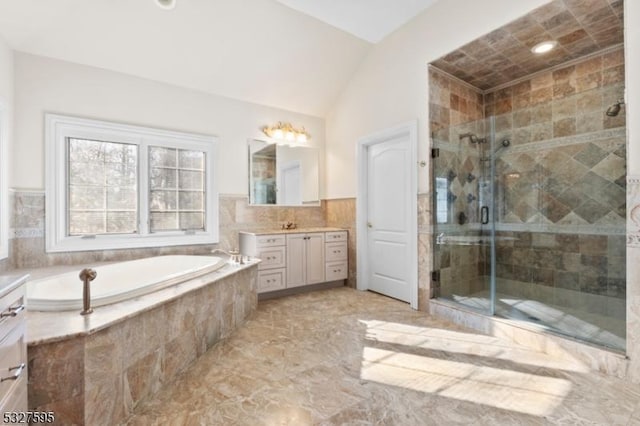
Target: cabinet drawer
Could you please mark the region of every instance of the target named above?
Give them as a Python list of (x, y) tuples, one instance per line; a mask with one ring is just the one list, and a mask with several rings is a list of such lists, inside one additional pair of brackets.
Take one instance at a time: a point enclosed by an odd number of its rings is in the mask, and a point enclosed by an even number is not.
[(26, 310), (24, 307), (24, 286), (19, 287), (21, 288), (16, 289), (3, 297), (0, 301), (0, 339), (7, 334), (20, 323), (25, 320), (26, 314)]
[(346, 243), (348, 236), (347, 231), (332, 231), (330, 232), (326, 232), (325, 239), (326, 243), (332, 242), (345, 241)]
[(344, 279), (348, 278), (348, 262), (334, 262), (326, 264), (326, 281), (332, 281)]
[(325, 246), (325, 258), (326, 262), (341, 261), (347, 260), (348, 253), (347, 250), (347, 242), (341, 242), (339, 243), (327, 243)]
[(285, 267), (285, 247), (274, 247), (260, 250), (257, 257), (263, 261), (259, 264), (258, 269), (261, 270), (266, 269), (281, 268)]
[[(12, 329), (7, 335), (0, 337), (0, 378), (6, 378), (16, 375), (20, 378), (27, 375), (26, 366), (27, 358), (26, 360), (25, 326), (23, 323)], [(15, 390), (14, 386), (20, 380), (5, 380), (0, 383), (0, 401), (4, 400), (10, 392)], [(20, 368), (21, 363), (25, 366)]]
[(257, 237), (257, 247), (260, 248), (266, 247), (283, 246), (285, 245), (286, 239), (285, 235), (265, 235)]
[(286, 273), (284, 268), (280, 268), (282, 269), (278, 269), (263, 271), (259, 272), (258, 277), (258, 293), (261, 293), (278, 290), (286, 288)]

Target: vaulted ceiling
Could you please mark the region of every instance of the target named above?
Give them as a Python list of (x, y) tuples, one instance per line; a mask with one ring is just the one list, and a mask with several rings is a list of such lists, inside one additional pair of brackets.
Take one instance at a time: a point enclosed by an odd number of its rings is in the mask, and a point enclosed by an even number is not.
[[(15, 50), (120, 72), (223, 96), (323, 117), (373, 45), (365, 40), (324, 22), (327, 18), (311, 11), (299, 12), (275, 0), (178, 0), (174, 10), (161, 10), (152, 0), (3, 0), (0, 4), (0, 34)], [(434, 0), (401, 0), (407, 4), (413, 4), (413, 9), (395, 23), (395, 30)], [(362, 0), (339, 0), (346, 3), (354, 2), (366, 8)], [(390, 28), (380, 28), (387, 34)]]

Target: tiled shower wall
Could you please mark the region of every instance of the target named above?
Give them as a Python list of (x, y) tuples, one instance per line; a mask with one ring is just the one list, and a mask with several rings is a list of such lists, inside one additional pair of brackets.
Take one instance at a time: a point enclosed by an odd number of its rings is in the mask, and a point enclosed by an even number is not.
[[(446, 195), (441, 187), (436, 189), (439, 193), (446, 196), (447, 212), (436, 212), (437, 232), (449, 235), (464, 236), (478, 235), (480, 202), (479, 181), (482, 175), (479, 152), (479, 145), (472, 143), (468, 137), (460, 139), (460, 135), (471, 132), (481, 138), (486, 134), (482, 92), (432, 68), (429, 73), (430, 103), (430, 126), (434, 147), (439, 148), (439, 156), (432, 161), (433, 173), (436, 179), (446, 184)], [(440, 270), (441, 296), (449, 296), (453, 293), (467, 295), (484, 289), (483, 278), (486, 273), (486, 261), (480, 245), (444, 245), (438, 245), (435, 251), (434, 268)], [(461, 212), (465, 214), (466, 222), (460, 226), (459, 221)], [(431, 250), (425, 250), (424, 255), (430, 256)], [(429, 198), (425, 203), (432, 203)], [(446, 222), (442, 221), (444, 214)]]
[[(508, 139), (512, 144), (497, 154), (496, 167), (498, 182), (497, 207), (498, 251), (497, 264), (498, 289), (513, 294), (544, 299), (549, 302), (581, 308), (593, 305), (597, 313), (623, 315), (625, 291), (625, 214), (626, 140), (624, 107), (617, 117), (606, 117), (605, 110), (624, 94), (624, 58), (622, 49), (618, 48), (559, 69), (537, 74), (531, 78), (481, 96), (469, 86), (432, 69), (430, 73), (430, 122), (434, 147), (440, 148), (440, 155), (433, 163), (435, 176), (447, 181), (447, 200), (451, 210), (445, 224), (438, 224), (437, 232), (459, 235), (478, 235), (479, 188), (478, 179), (482, 174), (479, 157), (498, 147), (501, 140)], [(434, 267), (440, 269), (443, 293), (469, 294), (482, 289), (489, 259), (479, 246), (438, 246)], [(481, 137), (489, 134), (489, 122), (482, 117), (495, 116), (497, 146), (473, 146), (467, 138), (461, 141), (458, 136), (470, 131)], [(608, 296), (619, 299), (608, 305), (587, 300), (590, 295)], [(458, 212), (464, 212), (470, 221), (462, 226), (457, 225)]]
[(497, 155), (498, 203), (498, 237), (497, 277), (505, 280), (511, 294), (519, 288), (525, 291), (527, 282), (554, 288), (553, 303), (583, 309), (606, 315), (624, 315), (624, 304), (612, 302), (608, 312), (602, 305), (578, 299), (594, 295), (607, 296), (624, 300), (625, 294), (626, 148), (625, 115), (624, 106), (618, 117), (608, 117), (604, 111), (624, 95), (624, 57), (622, 49), (617, 49), (553, 71), (541, 73), (534, 77), (485, 95), (486, 114), (496, 116), (496, 142), (509, 139), (512, 144)]

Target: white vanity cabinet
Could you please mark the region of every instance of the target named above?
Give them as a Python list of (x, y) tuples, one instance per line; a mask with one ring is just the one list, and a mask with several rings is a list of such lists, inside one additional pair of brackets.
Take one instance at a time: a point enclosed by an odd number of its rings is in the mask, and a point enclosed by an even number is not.
[(325, 237), (324, 233), (301, 233), (287, 235), (287, 287), (289, 288), (321, 283), (325, 281)]
[(299, 229), (291, 231), (279, 231), (272, 233), (261, 233), (239, 232), (239, 238), (240, 250), (243, 255), (260, 258), (262, 261), (258, 268), (258, 293), (269, 293), (281, 290), (292, 289), (297, 289), (313, 285), (344, 280), (348, 277), (347, 231), (333, 228), (315, 228), (311, 230)]
[(25, 335), (26, 327), (25, 292), (25, 283), (28, 276), (17, 277), (0, 277), (0, 407), (0, 413), (11, 412), (27, 412), (27, 356)]

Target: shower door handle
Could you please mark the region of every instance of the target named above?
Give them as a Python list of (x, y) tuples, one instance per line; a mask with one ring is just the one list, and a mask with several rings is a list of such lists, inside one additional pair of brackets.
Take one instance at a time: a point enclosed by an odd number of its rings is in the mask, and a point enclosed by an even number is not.
[(482, 206), (481, 209), (481, 224), (488, 224), (489, 222), (489, 208), (486, 206)]

